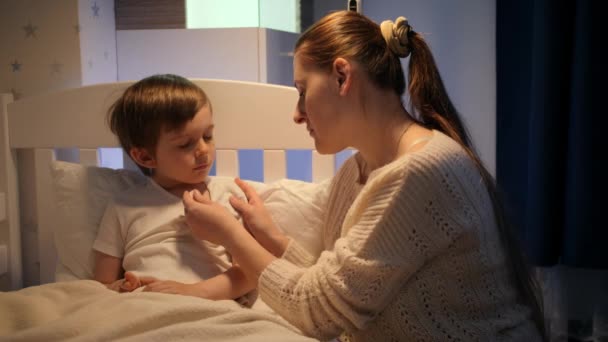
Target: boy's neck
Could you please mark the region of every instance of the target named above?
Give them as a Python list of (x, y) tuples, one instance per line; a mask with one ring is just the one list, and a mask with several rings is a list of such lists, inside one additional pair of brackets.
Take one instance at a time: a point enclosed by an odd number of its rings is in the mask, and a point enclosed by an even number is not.
[(191, 191), (197, 189), (202, 194), (206, 197), (208, 197), (208, 190), (207, 183), (203, 182), (196, 184), (178, 184), (171, 186), (166, 186), (157, 182), (163, 189), (181, 199), (185, 191)]

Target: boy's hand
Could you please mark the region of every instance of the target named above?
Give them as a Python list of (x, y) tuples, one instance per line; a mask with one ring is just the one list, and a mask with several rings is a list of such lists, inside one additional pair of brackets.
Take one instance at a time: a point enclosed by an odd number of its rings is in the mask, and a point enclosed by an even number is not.
[(151, 277), (139, 277), (133, 273), (128, 271), (129, 272), (125, 272), (124, 278), (124, 282), (122, 284), (120, 288), (121, 292), (131, 292), (150, 283), (158, 281), (158, 279)]
[(117, 280), (110, 284), (106, 285), (108, 289), (118, 292), (132, 292), (141, 287), (153, 282), (158, 281), (156, 278), (150, 277), (139, 277), (131, 272), (126, 272), (123, 279)]

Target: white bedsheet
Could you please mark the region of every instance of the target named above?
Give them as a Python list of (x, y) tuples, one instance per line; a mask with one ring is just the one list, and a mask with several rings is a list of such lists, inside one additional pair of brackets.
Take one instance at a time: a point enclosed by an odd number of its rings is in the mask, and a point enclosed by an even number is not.
[(232, 300), (214, 301), (185, 296), (143, 292), (127, 293), (120, 294), (109, 290), (99, 283), (89, 280), (78, 280), (31, 287), (19, 291), (0, 293), (0, 341), (63, 341), (67, 340), (84, 341), (231, 341), (315, 341), (299, 334), (297, 330), (277, 315), (271, 312), (242, 308)]

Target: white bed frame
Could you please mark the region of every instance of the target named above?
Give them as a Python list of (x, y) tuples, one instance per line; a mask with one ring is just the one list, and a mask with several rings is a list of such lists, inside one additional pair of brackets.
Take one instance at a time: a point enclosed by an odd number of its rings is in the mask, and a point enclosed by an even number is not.
[[(55, 148), (73, 148), (78, 150), (80, 163), (90, 165), (98, 165), (98, 147), (118, 147), (117, 140), (107, 127), (105, 118), (108, 107), (132, 81), (82, 87), (27, 98), (14, 102), (11, 94), (0, 94), (1, 115), (0, 126), (0, 161), (0, 290), (11, 290), (23, 288), (23, 273), (39, 275), (39, 284), (53, 282), (57, 258), (53, 240), (54, 213), (53, 196), (49, 163), (56, 158)], [(286, 178), (286, 149), (299, 149), (314, 150), (314, 145), (305, 128), (294, 124), (292, 118), (298, 95), (295, 88), (250, 82), (196, 79), (195, 83), (202, 87), (209, 96), (213, 105), (217, 142), (216, 175), (239, 176), (238, 149), (264, 149), (264, 182)], [(335, 156), (321, 156), (313, 150), (312, 167), (312, 181), (319, 181), (334, 175)], [(35, 224), (24, 224), (25, 219)]]

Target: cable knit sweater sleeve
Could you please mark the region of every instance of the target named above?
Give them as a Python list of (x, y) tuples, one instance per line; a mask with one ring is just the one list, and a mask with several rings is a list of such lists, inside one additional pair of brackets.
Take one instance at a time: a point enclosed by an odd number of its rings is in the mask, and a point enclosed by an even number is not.
[(263, 272), (259, 281), (259, 291), (264, 301), (277, 312), (308, 335), (321, 339), (331, 339), (346, 331), (355, 331), (363, 328), (381, 312), (413, 274), (426, 262), (446, 249), (459, 236), (459, 232), (441, 229), (442, 225), (433, 224), (429, 204), (443, 196), (448, 196), (440, 185), (442, 173), (450, 171), (443, 161), (425, 156), (408, 156), (377, 171), (362, 190), (348, 211), (341, 229), (341, 236), (335, 243), (333, 250), (323, 252), (314, 265), (304, 268), (295, 265), (311, 265), (311, 259), (296, 245), (290, 245), (286, 253), (290, 257), (275, 260)]

